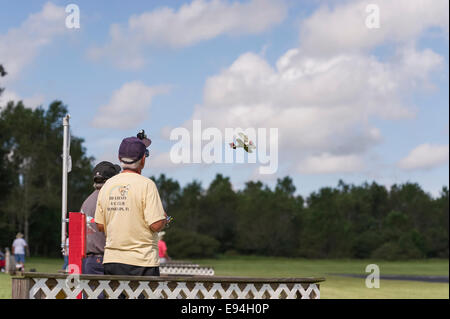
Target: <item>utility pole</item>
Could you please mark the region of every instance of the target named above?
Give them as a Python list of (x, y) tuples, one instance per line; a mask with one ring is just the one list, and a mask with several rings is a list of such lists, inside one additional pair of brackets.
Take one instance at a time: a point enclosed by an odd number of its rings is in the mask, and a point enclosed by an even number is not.
[(69, 162), (69, 154), (70, 144), (69, 131), (70, 127), (69, 122), (70, 116), (68, 113), (63, 119), (63, 152), (62, 179), (62, 214), (61, 237), (61, 250), (64, 254), (65, 249), (66, 233), (67, 209), (67, 197)]

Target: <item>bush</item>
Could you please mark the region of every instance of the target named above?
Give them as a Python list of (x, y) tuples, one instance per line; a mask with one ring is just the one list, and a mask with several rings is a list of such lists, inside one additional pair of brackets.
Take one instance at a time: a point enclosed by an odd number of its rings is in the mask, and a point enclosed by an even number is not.
[(165, 238), (168, 249), (168, 253), (170, 257), (175, 259), (194, 258), (214, 257), (218, 252), (220, 244), (217, 240), (209, 236), (190, 231), (186, 231), (174, 228), (167, 230)]
[(371, 257), (376, 259), (395, 260), (399, 260), (418, 259), (424, 257), (422, 252), (415, 246), (410, 242), (406, 242), (405, 240), (401, 240), (398, 242), (387, 242), (376, 249), (373, 253)]
[(369, 230), (355, 235), (355, 237), (352, 241), (352, 257), (363, 259), (365, 258), (369, 258), (371, 255), (377, 248), (380, 244), (380, 237), (378, 233), (374, 231)]

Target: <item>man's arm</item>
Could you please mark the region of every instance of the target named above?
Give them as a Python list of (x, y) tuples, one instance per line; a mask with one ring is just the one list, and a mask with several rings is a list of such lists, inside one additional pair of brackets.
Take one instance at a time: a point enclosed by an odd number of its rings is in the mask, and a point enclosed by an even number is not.
[(160, 197), (157, 189), (155, 183), (150, 180), (149, 181), (147, 192), (145, 200), (144, 216), (145, 220), (149, 226), (150, 230), (153, 232), (158, 232), (162, 230), (165, 226), (167, 221), (167, 215), (164, 211)]
[(164, 257), (168, 259), (169, 260), (171, 260), (171, 258), (168, 254), (166, 249), (166, 252), (164, 253)]
[(99, 232), (104, 232), (104, 225), (102, 224), (96, 223), (96, 225), (98, 229)]
[(103, 208), (101, 204), (102, 196), (102, 189), (100, 189), (96, 205), (96, 209), (94, 215), (94, 219), (96, 223), (97, 228), (99, 232), (105, 232), (105, 228), (104, 227), (105, 221)]
[(150, 225), (150, 230), (154, 232), (159, 232), (165, 227), (166, 223), (166, 219), (162, 219), (162, 220), (157, 221)]

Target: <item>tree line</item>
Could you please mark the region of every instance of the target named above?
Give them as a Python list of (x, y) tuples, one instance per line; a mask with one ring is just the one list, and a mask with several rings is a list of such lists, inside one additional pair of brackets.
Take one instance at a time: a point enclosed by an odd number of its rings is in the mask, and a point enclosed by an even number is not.
[(294, 193), (296, 189), (290, 176), (278, 179), (274, 190), (260, 182), (247, 182), (244, 189), (234, 192), (229, 178), (218, 174), (207, 189), (203, 189), (200, 183), (195, 181), (181, 188), (178, 182), (163, 175), (154, 178), (168, 214), (174, 216), (173, 223), (166, 232), (166, 240), (170, 254), (178, 258), (201, 257), (212, 257), (218, 254), (245, 254), (313, 258), (370, 258), (387, 259), (448, 258), (449, 246), (448, 236), (449, 228), (449, 191), (444, 186), (439, 197), (434, 199), (417, 184), (407, 183), (393, 186), (389, 189), (374, 182), (360, 185), (349, 185), (340, 180), (336, 187), (324, 187), (305, 198)]
[[(449, 258), (449, 193), (447, 187), (443, 187), (439, 196), (434, 198), (423, 190), (417, 183), (407, 183), (393, 186), (389, 189), (374, 182), (360, 185), (350, 185), (341, 181), (334, 187), (324, 187), (306, 197), (295, 194), (296, 189), (291, 178), (287, 176), (278, 180), (273, 190), (261, 182), (247, 182), (242, 190), (234, 190), (229, 178), (218, 174), (206, 189), (196, 180), (182, 187), (177, 181), (162, 175), (152, 178), (157, 185), (165, 209), (174, 219), (165, 236), (170, 255), (177, 259), (239, 254), (315, 258), (379, 258), (384, 259)], [(0, 248), (9, 247), (17, 232), (22, 231), (29, 242), (32, 255), (60, 256), (61, 189), (62, 173), (62, 119), (69, 111), (61, 101), (54, 101), (45, 110), (41, 107), (34, 109), (27, 108), (22, 102), (10, 102), (0, 108)], [(70, 153), (72, 160), (72, 170), (69, 175), (68, 194), (68, 211), (78, 211), (83, 201), (92, 191), (92, 170), (96, 159), (87, 155), (83, 139), (72, 135)], [(0, 77), (6, 74), (0, 64)]]
[[(60, 256), (62, 173), (62, 146), (63, 140), (62, 119), (67, 113), (67, 108), (59, 101), (55, 101), (44, 111), (41, 107), (34, 110), (25, 107), (22, 102), (10, 102), (5, 106), (1, 108), (0, 119), (0, 248), (10, 247), (17, 232), (23, 232), (29, 244), (32, 255), (53, 256)], [(72, 161), (72, 170), (69, 175), (68, 188), (68, 211), (79, 211), (84, 198), (92, 191), (92, 173), (94, 158), (87, 156), (83, 143), (83, 139), (72, 136), (70, 150)]]

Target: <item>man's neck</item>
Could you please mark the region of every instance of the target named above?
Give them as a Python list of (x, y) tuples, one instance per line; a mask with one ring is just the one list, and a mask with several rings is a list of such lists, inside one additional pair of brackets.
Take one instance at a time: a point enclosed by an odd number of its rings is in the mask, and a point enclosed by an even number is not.
[(127, 169), (125, 169), (121, 172), (124, 173), (135, 173), (140, 175), (141, 173), (141, 169), (137, 170)]

